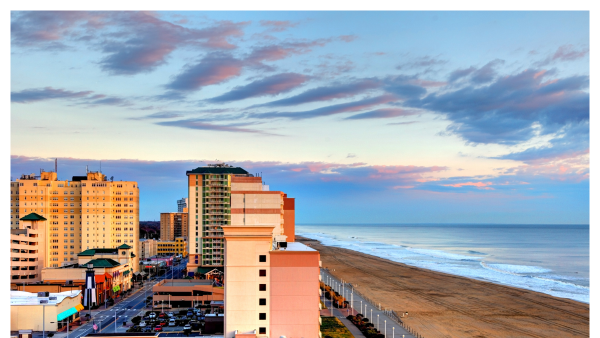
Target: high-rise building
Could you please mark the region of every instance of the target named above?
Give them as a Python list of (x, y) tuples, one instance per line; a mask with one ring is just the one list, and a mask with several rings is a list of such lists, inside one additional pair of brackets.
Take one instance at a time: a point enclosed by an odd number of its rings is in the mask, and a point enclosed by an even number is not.
[(161, 241), (174, 241), (178, 237), (188, 237), (188, 213), (177, 213), (160, 213), (160, 237)]
[(189, 225), (188, 238), (189, 242), (188, 249), (189, 253), (188, 274), (192, 275), (200, 267), (223, 267), (224, 242), (222, 226), (232, 225), (243, 226), (263, 225), (273, 227), (272, 236), (287, 235), (289, 241), (294, 241), (294, 199), (279, 191), (269, 191), (268, 186), (264, 185), (261, 177), (256, 177), (240, 167), (234, 167), (224, 164), (215, 164), (185, 172), (188, 177), (188, 203)]
[(177, 200), (177, 204), (178, 210), (176, 211), (180, 213), (185, 212), (184, 209), (187, 208), (188, 202), (188, 198), (183, 198), (179, 200)]
[[(77, 260), (77, 254), (91, 248), (113, 248), (126, 243), (134, 248), (133, 252), (138, 252), (139, 240), (139, 188), (136, 181), (107, 181), (106, 176), (99, 172), (89, 172), (84, 176), (74, 176), (71, 181), (66, 180), (62, 181), (58, 180), (56, 172), (41, 172), (40, 177), (34, 174), (22, 176), (11, 184), (11, 228), (17, 229), (19, 224), (19, 216), (35, 213), (47, 219), (45, 267), (57, 267)], [(138, 268), (137, 257), (133, 265), (135, 272)]]

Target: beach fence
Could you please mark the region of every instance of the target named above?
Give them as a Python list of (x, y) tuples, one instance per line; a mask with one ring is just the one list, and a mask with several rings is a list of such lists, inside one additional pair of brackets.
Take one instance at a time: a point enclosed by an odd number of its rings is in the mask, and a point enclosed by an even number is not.
[[(387, 316), (405, 329), (412, 334), (417, 338), (425, 338), (417, 332), (412, 328), (407, 325), (401, 320), (402, 316), (397, 314), (394, 310), (390, 309), (382, 309), (380, 303), (377, 303), (367, 296), (362, 293), (356, 289), (356, 286), (348, 282), (343, 283), (348, 286), (353, 288), (353, 292), (357, 294), (361, 297), (374, 308), (378, 308), (379, 310), (384, 312)], [(323, 270), (333, 276), (328, 268), (320, 268)]]

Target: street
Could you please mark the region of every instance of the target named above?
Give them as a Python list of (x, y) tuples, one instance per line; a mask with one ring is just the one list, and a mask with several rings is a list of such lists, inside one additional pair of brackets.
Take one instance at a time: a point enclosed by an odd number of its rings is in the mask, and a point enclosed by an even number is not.
[[(182, 270), (186, 268), (187, 258), (181, 260), (179, 264), (168, 270), (165, 274), (154, 279), (144, 281), (144, 286), (140, 288), (136, 286), (132, 294), (115, 302), (114, 306), (109, 306), (105, 309), (102, 305), (99, 309), (91, 310), (91, 320), (87, 321), (84, 325), (78, 327), (74, 330), (69, 332), (68, 338), (78, 338), (94, 332), (93, 323), (98, 325), (98, 332), (103, 332), (107, 333), (114, 332), (124, 332), (127, 330), (123, 326), (123, 322), (130, 322), (131, 318), (137, 315), (144, 310), (150, 310), (151, 308), (145, 308), (145, 301), (147, 296), (152, 296), (152, 287), (164, 279), (172, 279), (182, 278)], [(67, 337), (67, 331), (55, 333), (54, 338), (60, 338)], [(34, 332), (33, 338), (42, 337), (42, 332)], [(84, 317), (89, 311), (85, 309), (80, 312), (80, 317)]]

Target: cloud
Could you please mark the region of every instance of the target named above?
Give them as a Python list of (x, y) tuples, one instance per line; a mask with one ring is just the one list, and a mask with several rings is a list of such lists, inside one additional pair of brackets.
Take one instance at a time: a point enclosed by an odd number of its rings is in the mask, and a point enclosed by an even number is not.
[(242, 123), (223, 125), (219, 125), (211, 123), (206, 122), (202, 119), (188, 119), (184, 120), (170, 121), (156, 122), (155, 124), (163, 126), (177, 127), (182, 128), (199, 130), (216, 131), (224, 132), (247, 133), (257, 134), (272, 135), (277, 135), (259, 130), (246, 128), (243, 127), (250, 125), (249, 123), (242, 124)]
[(368, 112), (363, 113), (350, 116), (344, 119), (364, 119), (385, 118), (389, 118), (401, 116), (408, 116), (416, 114), (415, 112), (404, 110), (406, 109), (394, 108), (382, 108), (384, 109), (379, 109)]
[(243, 62), (233, 57), (229, 54), (221, 52), (213, 52), (207, 54), (197, 63), (187, 65), (181, 73), (176, 76), (166, 87), (171, 90), (188, 91), (198, 90), (206, 86), (222, 83), (241, 74), (243, 66)]
[(312, 89), (291, 97), (270, 102), (264, 104), (256, 105), (250, 108), (261, 107), (269, 107), (290, 106), (313, 102), (328, 101), (335, 99), (351, 97), (363, 93), (370, 91), (379, 87), (381, 83), (375, 79), (361, 79), (342, 84), (339, 83), (328, 86), (323, 86)]
[(222, 103), (250, 98), (252, 97), (269, 96), (273, 96), (290, 91), (304, 84), (310, 77), (295, 73), (282, 73), (257, 80), (243, 86), (238, 86), (224, 94), (207, 100), (208, 102), (215, 103)]
[(427, 91), (419, 80), (414, 77), (409, 77), (401, 75), (388, 77), (383, 80), (383, 89), (389, 93), (393, 94), (402, 100), (415, 99), (419, 98), (427, 93)]
[(258, 118), (276, 118), (281, 117), (293, 119), (302, 119), (313, 118), (332, 115), (336, 114), (354, 112), (370, 108), (379, 105), (391, 102), (397, 99), (394, 95), (386, 94), (380, 96), (368, 98), (362, 100), (323, 107), (308, 111), (294, 112), (277, 112), (257, 113), (249, 114), (249, 117)]
[(349, 153), (346, 158), (355, 158), (356, 156), (357, 155), (353, 153)]
[(20, 103), (29, 103), (47, 100), (52, 99), (76, 99), (85, 97), (93, 93), (92, 91), (81, 91), (75, 92), (62, 89), (55, 89), (51, 87), (47, 87), (43, 88), (31, 89), (26, 89), (21, 91), (15, 92), (11, 92), (11, 102)]
[(261, 20), (260, 23), (261, 26), (266, 28), (270, 32), (281, 32), (297, 26), (300, 23), (296, 22), (287, 21), (267, 20)]
[(555, 53), (549, 56), (545, 59), (536, 63), (536, 66), (545, 66), (557, 62), (561, 62), (574, 61), (583, 58), (589, 54), (589, 47), (584, 47), (580, 50), (576, 50), (574, 46), (570, 44), (559, 46)]
[(556, 132), (566, 124), (589, 121), (589, 95), (585, 90), (589, 85), (589, 76), (576, 76), (559, 79), (547, 79), (552, 75), (543, 70), (529, 69), (517, 74), (500, 77), (488, 85), (482, 87), (469, 84), (457, 90), (429, 94), (422, 99), (405, 101), (404, 106), (427, 109), (442, 114), (453, 123), (447, 128), (447, 132), (459, 135), (467, 141), (473, 143), (515, 144), (526, 141), (539, 134), (544, 135)]
[(442, 184), (442, 186), (445, 186), (459, 188), (466, 186), (472, 186), (480, 189), (493, 190), (490, 186), (494, 184), (491, 182), (462, 182), (464, 183), (446, 184)]
[(504, 64), (504, 60), (497, 59), (489, 62), (485, 65), (480, 68), (472, 67), (474, 66), (464, 69), (459, 69), (452, 72), (449, 76), (449, 82), (454, 82), (460, 79), (465, 77), (470, 76), (470, 82), (477, 84), (482, 84), (487, 83), (493, 80), (497, 75), (495, 68), (500, 65)]
[(101, 69), (113, 75), (130, 75), (152, 71), (161, 65), (165, 64), (169, 55), (178, 48), (190, 47), (202, 50), (230, 50), (237, 47), (228, 40), (244, 36), (243, 30), (250, 22), (217, 21), (206, 27), (198, 29), (185, 27), (180, 24), (163, 20), (151, 12), (128, 11), (100, 11), (94, 12), (72, 11), (58, 11), (52, 12), (36, 11), (34, 12), (13, 12), (11, 26), (12, 41), (15, 46), (48, 49), (67, 48), (69, 42), (83, 42), (107, 55), (98, 62)]
[(387, 125), (407, 125), (417, 123), (417, 121), (408, 121), (406, 122), (401, 122), (387, 123)]
[(446, 64), (449, 61), (440, 59), (436, 57), (428, 56), (422, 56), (410, 61), (401, 64), (396, 67), (396, 69), (401, 70), (411, 69), (428, 68), (435, 66)]

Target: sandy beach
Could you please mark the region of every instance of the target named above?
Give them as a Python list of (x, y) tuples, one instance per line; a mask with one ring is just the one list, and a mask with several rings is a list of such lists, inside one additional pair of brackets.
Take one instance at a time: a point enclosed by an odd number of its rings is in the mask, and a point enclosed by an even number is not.
[(578, 337), (589, 336), (589, 304), (555, 297), (536, 292), (470, 279), (413, 267), (399, 263), (349, 250), (321, 245), (318, 241), (296, 236), (296, 240), (311, 246), (320, 251), (322, 266), (330, 269), (331, 274), (356, 285), (358, 290), (386, 308), (393, 309), (398, 313), (409, 312), (409, 316), (403, 320), (425, 338), (442, 337)]

